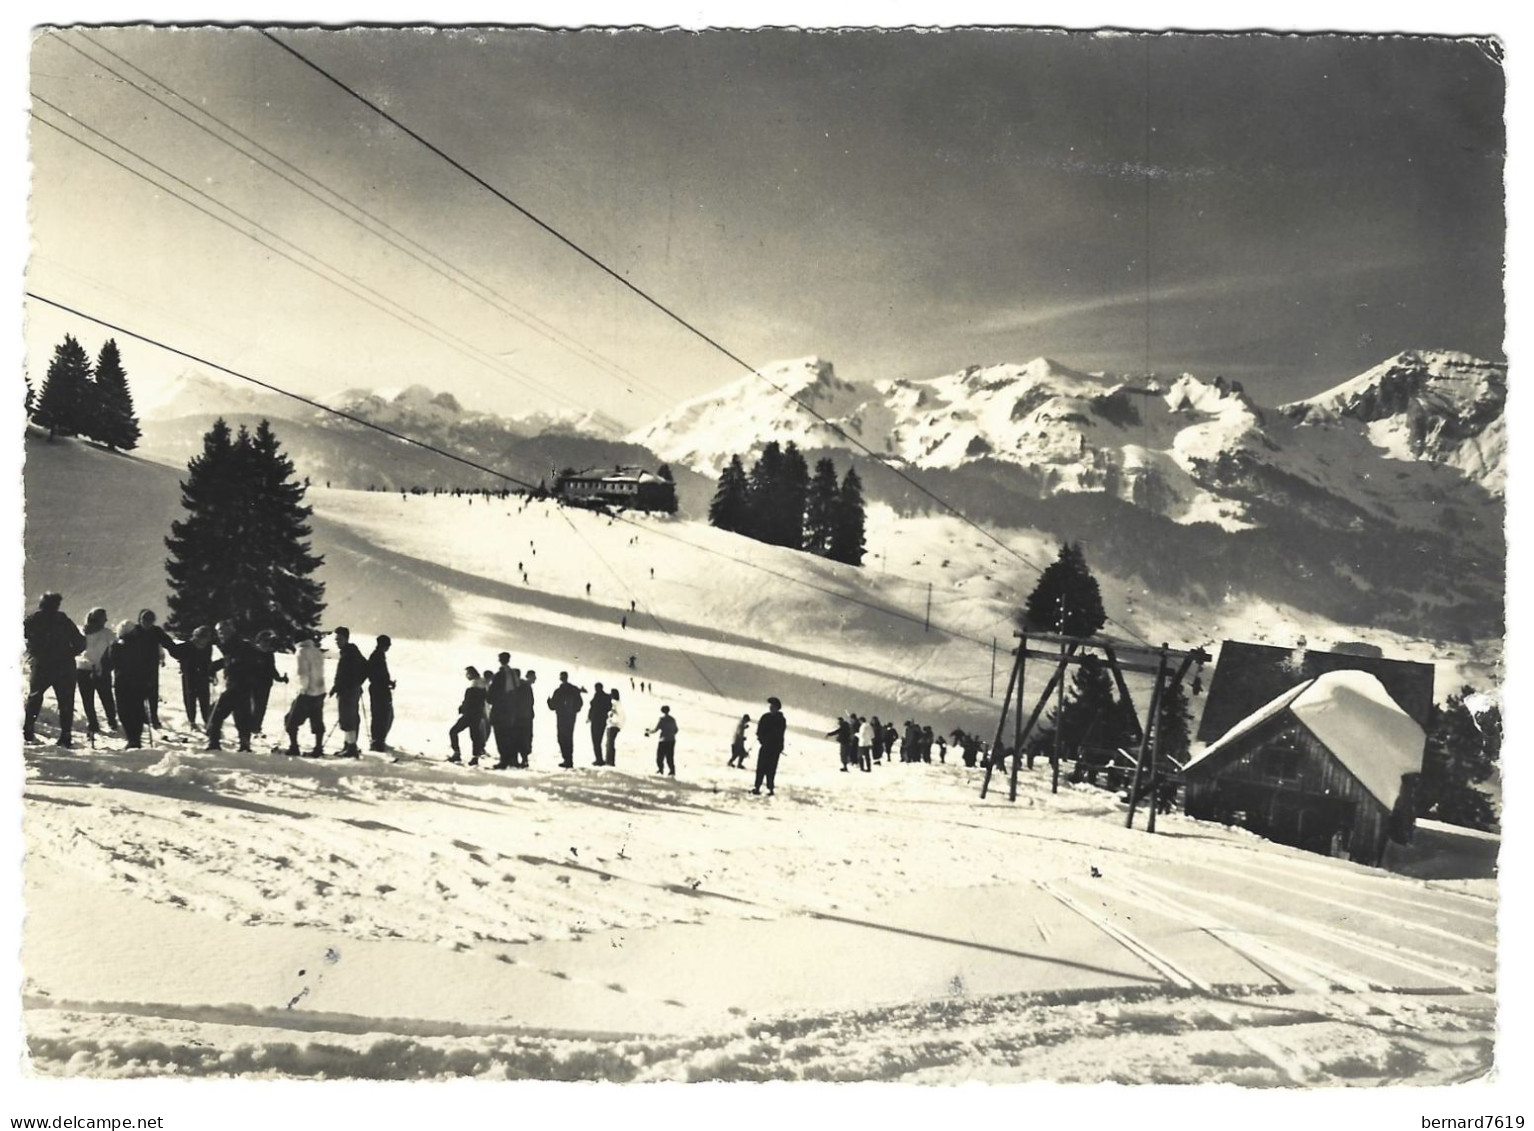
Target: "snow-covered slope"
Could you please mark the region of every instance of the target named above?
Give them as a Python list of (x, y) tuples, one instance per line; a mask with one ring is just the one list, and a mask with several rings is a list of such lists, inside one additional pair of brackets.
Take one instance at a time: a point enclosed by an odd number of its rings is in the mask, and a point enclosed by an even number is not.
[(1406, 351), (1321, 394), (1283, 406), (1281, 412), (1300, 423), (1316, 428), (1342, 428), (1362, 433), (1378, 449), (1392, 459), (1432, 461), (1452, 466), (1499, 497), (1505, 490), (1506, 428), (1504, 416), (1507, 366), (1451, 351)]
[[(165, 744), (184, 725), (170, 674), (162, 682), (164, 724), (145, 751), (123, 751), (116, 735), (87, 750), (26, 750), (25, 1016), (31, 1062), (40, 1074), (602, 1078), (633, 1079), (1179, 1080), (1257, 1085), (1451, 1081), (1488, 1070), (1495, 1030), (1495, 841), (1468, 862), (1463, 844), (1435, 853), (1421, 834), (1410, 866), (1436, 873), (1432, 883), (1308, 855), (1173, 813), (1154, 836), (1127, 828), (1114, 795), (1066, 782), (1053, 794), (1046, 764), (1022, 775), (1018, 804), (978, 799), (978, 775), (955, 764), (882, 765), (872, 774), (841, 773), (824, 731), (847, 707), (935, 725), (996, 726), (990, 651), (1029, 576), (1016, 560), (949, 517), (904, 518), (873, 508), (868, 569), (842, 566), (686, 522), (648, 518), (635, 526), (533, 502), (314, 489), (310, 493), (332, 625), (394, 636), (395, 746), (425, 756), (313, 762)], [(27, 588), (62, 588), (71, 614), (102, 603), (116, 616), (160, 603), (164, 529), (176, 507), (176, 470), (69, 441), (31, 438), (27, 468)], [(547, 688), (560, 671), (620, 688), (630, 716), (614, 770), (557, 770), (552, 720), (539, 695), (531, 771), (504, 775), (441, 764), (467, 664), (485, 665), (504, 647)], [(1182, 607), (1105, 573), (1104, 598), (1116, 615), (1150, 638), (1200, 643), (1241, 627), (1325, 634), (1295, 609)], [(775, 798), (751, 796), (748, 773), (724, 766), (733, 721), (780, 695), (791, 725)], [(643, 732), (666, 703), (681, 723), (676, 778), (656, 776)], [(1049, 539), (1014, 530), (1008, 546), (1037, 561)], [(1043, 665), (1029, 665), (1028, 691), (1043, 689)], [(1351, 628), (1396, 654), (1402, 642)], [(267, 731), (289, 695), (276, 690)], [(114, 924), (103, 962), (102, 922)]]

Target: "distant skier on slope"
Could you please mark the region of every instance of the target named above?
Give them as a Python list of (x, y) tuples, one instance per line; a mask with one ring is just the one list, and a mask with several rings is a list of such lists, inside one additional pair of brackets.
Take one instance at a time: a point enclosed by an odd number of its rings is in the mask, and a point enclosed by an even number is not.
[(284, 726), (289, 738), (288, 756), (300, 756), (297, 735), (298, 727), (306, 721), (315, 741), (309, 757), (323, 756), (324, 727), (323, 710), (326, 693), (323, 656), (317, 634), (301, 638), (297, 646), (297, 693), (284, 718)]
[(338, 757), (360, 758), (360, 749), (357, 744), (361, 726), (360, 703), (363, 686), (367, 676), (366, 660), (356, 645), (351, 643), (349, 628), (337, 627), (334, 632), (338, 653), (337, 665), (330, 695), (337, 698), (338, 725), (343, 734), (343, 745)]
[(675, 720), (671, 715), (669, 705), (662, 705), (661, 714), (654, 727), (646, 729), (645, 734), (648, 737), (654, 734), (659, 734), (656, 756), (657, 774), (668, 774), (675, 777), (675, 739), (679, 728)]
[(58, 747), (72, 748), (72, 729), (76, 684), (75, 657), (85, 649), (86, 641), (69, 617), (61, 611), (62, 595), (55, 592), (46, 592), (40, 599), (38, 609), (24, 618), (23, 627), (29, 675), (24, 721), (24, 739), (29, 742), (36, 742), (34, 727), (46, 692), (52, 689), (58, 707), (59, 723)]
[(559, 683), (547, 701), (547, 707), (556, 714), (557, 741), (561, 757), (561, 768), (573, 768), (574, 727), (584, 703), (584, 690), (569, 683), (568, 672), (559, 672)]
[(374, 651), (367, 657), (367, 673), (370, 713), (370, 750), (376, 752), (388, 752), (387, 739), (394, 720), (393, 695), (395, 684), (386, 659), (393, 640), (387, 635), (378, 635)]
[(786, 729), (786, 720), (781, 712), (781, 703), (778, 698), (772, 697), (767, 700), (769, 711), (759, 717), (756, 730), (758, 744), (755, 783), (751, 793), (759, 794), (764, 783), (770, 796), (775, 793), (775, 776), (779, 760), (782, 754)]
[(596, 682), (594, 688), (588, 710), (588, 722), (595, 759), (593, 765), (604, 766), (603, 742), (611, 700), (611, 694), (604, 690), (602, 682)]

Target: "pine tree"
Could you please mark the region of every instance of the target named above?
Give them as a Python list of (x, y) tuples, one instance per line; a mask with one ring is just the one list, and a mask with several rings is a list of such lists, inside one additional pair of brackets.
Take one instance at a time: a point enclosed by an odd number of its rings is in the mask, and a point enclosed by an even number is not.
[(749, 487), (746, 474), (739, 456), (734, 454), (721, 475), (717, 489), (709, 510), (709, 521), (712, 526), (728, 531), (744, 533), (748, 521)]
[(1162, 769), (1167, 770), (1186, 764), (1190, 745), (1190, 720), (1187, 693), (1180, 680), (1175, 682), (1169, 680), (1163, 687), (1163, 700), (1159, 715), (1160, 736), (1159, 751)]
[(243, 427), (235, 437), (221, 418), (204, 437), (203, 451), (189, 462), (187, 478), (181, 485), (186, 518), (172, 523), (167, 570), (171, 588), (167, 628), (182, 633), (229, 618), (246, 634), (270, 627), (285, 643), (317, 628), (323, 608), (323, 584), (310, 576), (322, 562), (309, 548), (311, 508), (302, 505), (307, 483), (293, 482), (294, 469), (265, 420), (253, 436)]
[(1022, 613), (1020, 624), (1024, 629), (1076, 636), (1091, 636), (1102, 628), (1107, 619), (1097, 582), (1086, 564), (1083, 552), (1078, 544), (1062, 543), (1056, 560), (1044, 570)]
[(50, 439), (54, 434), (75, 435), (81, 433), (88, 421), (91, 369), (88, 355), (72, 335), (66, 335), (63, 342), (56, 348), (43, 385), (37, 397), (34, 419), (39, 425), (49, 429)]
[(1443, 708), (1435, 707), (1430, 718), (1423, 765), (1416, 796), (1417, 815), (1487, 831), (1496, 831), (1500, 822), (1491, 798), (1477, 787), (1492, 778), (1499, 762), (1502, 737), (1501, 707), (1493, 704), (1476, 713), (1471, 708), (1477, 697), (1470, 686), (1449, 698)]
[(829, 554), (839, 494), (835, 465), (831, 458), (824, 457), (818, 460), (806, 499), (803, 549), (822, 556)]
[(1123, 744), (1125, 738), (1122, 709), (1115, 695), (1111, 676), (1105, 664), (1090, 654), (1078, 665), (1069, 688), (1060, 721), (1051, 723), (1051, 732), (1057, 725), (1060, 730), (1063, 750), (1071, 757), (1084, 745), (1115, 748)]
[(141, 433), (126, 375), (115, 340), (109, 339), (102, 347), (95, 367), (94, 404), (91, 436), (111, 448), (129, 451), (137, 447)]
[(804, 521), (810, 478), (807, 462), (795, 443), (791, 440), (784, 449), (782, 469), (775, 512), (775, 525), (768, 542), (797, 550), (802, 548), (804, 537)]
[(839, 489), (831, 542), (828, 556), (835, 561), (861, 566), (865, 551), (865, 508), (860, 479), (854, 468), (849, 466)]
[(25, 387), (25, 393), (24, 410), (27, 418), (31, 419), (34, 413), (35, 397), (34, 391), (30, 381), (29, 375), (24, 375)]
[(740, 532), (759, 541), (771, 542), (773, 531), (781, 528), (780, 509), (782, 502), (783, 452), (777, 440), (767, 442), (749, 476), (747, 519)]

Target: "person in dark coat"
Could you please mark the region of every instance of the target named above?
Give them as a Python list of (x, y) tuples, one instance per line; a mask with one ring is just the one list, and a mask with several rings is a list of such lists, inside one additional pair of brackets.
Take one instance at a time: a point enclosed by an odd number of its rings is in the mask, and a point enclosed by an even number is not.
[(351, 643), (349, 629), (345, 627), (337, 627), (334, 632), (338, 653), (336, 669), (330, 694), (337, 699), (338, 726), (343, 733), (343, 747), (338, 753), (339, 757), (361, 758), (357, 743), (361, 725), (360, 714), (360, 701), (367, 674), (366, 660), (356, 645)]
[(377, 752), (387, 752), (386, 741), (394, 719), (393, 701), (392, 697), (395, 686), (387, 662), (387, 654), (392, 643), (389, 635), (378, 635), (374, 650), (367, 659), (367, 676), (369, 693), (371, 737), (370, 750)]
[(183, 642), (171, 640), (164, 647), (179, 664), (184, 708), (190, 728), (205, 728), (211, 716), (212, 649), (215, 642), (215, 635), (211, 627), (205, 625), (196, 627), (189, 639)]
[(453, 763), (461, 763), (461, 753), (458, 736), (464, 729), (469, 731), (472, 747), (471, 765), (477, 765), (485, 750), (485, 734), (487, 727), (487, 685), (473, 666), (465, 668), (465, 676), (469, 682), (459, 707), (459, 717), (449, 731), (449, 737), (452, 753), (447, 760)]
[(226, 620), (218, 623), (216, 630), (221, 657), (210, 666), (223, 674), (223, 689), (213, 708), (207, 727), (207, 751), (221, 750), (221, 733), (223, 722), (232, 715), (239, 741), (238, 750), (249, 753), (253, 724), (252, 713), (255, 689), (267, 657), (253, 644), (239, 635), (233, 622)]
[(517, 762), (514, 722), (513, 691), (521, 681), (521, 670), (509, 667), (510, 653), (503, 652), (498, 655), (499, 666), (493, 674), (486, 677), (486, 691), (490, 729), (494, 737), (497, 755), (496, 769), (514, 768)]
[(252, 698), (251, 719), (253, 733), (264, 733), (264, 720), (272, 687), (275, 682), (288, 682), (288, 677), (278, 672), (275, 661), (277, 642), (275, 631), (264, 629), (257, 633), (253, 641), (259, 656), (259, 660), (252, 684)]
[(836, 726), (825, 735), (836, 739), (838, 746), (842, 772), (849, 772), (849, 751), (852, 747), (852, 733), (853, 729), (850, 714), (838, 718)]
[(786, 720), (781, 712), (781, 701), (775, 697), (767, 699), (769, 711), (759, 717), (756, 730), (758, 749), (755, 784), (752, 790), (752, 794), (759, 794), (764, 783), (770, 796), (775, 792), (775, 774), (783, 749), (786, 730)]
[(597, 766), (604, 766), (603, 741), (611, 700), (610, 694), (605, 691), (602, 683), (596, 682), (594, 688), (588, 710), (588, 720), (595, 760), (593, 764)]
[(657, 774), (667, 774), (675, 777), (675, 740), (678, 729), (678, 725), (670, 713), (670, 705), (662, 705), (660, 717), (654, 727), (645, 730), (646, 737), (655, 734), (659, 734), (656, 756)]
[(61, 609), (62, 595), (53, 591), (41, 596), (38, 609), (24, 618), (23, 629), (29, 672), (28, 690), (24, 718), (24, 738), (31, 743), (36, 741), (34, 728), (46, 692), (52, 689), (58, 707), (59, 723), (58, 747), (72, 748), (72, 729), (76, 684), (75, 657), (85, 650), (86, 641), (73, 622)]
[(144, 628), (155, 644), (153, 668), (149, 673), (149, 684), (147, 694), (148, 723), (155, 730), (162, 728), (158, 713), (160, 668), (163, 663), (163, 650), (171, 638), (157, 623), (157, 616), (151, 609), (141, 609), (137, 623)]
[(731, 744), (731, 756), (727, 764), (731, 768), (745, 768), (745, 762), (747, 755), (746, 744), (746, 734), (750, 721), (750, 714), (743, 714), (734, 731)]
[(118, 639), (108, 653), (116, 695), (118, 710), (129, 750), (141, 748), (145, 726), (154, 727), (149, 702), (157, 683), (163, 633), (158, 627), (141, 619), (138, 623), (125, 621), (118, 626)]
[(512, 721), (513, 743), (517, 767), (525, 769), (529, 767), (534, 735), (535, 711), (535, 692), (536, 672), (530, 669), (512, 691)]
[(584, 702), (584, 689), (580, 689), (569, 683), (567, 672), (560, 672), (558, 685), (547, 701), (547, 707), (556, 714), (557, 741), (561, 757), (561, 768), (573, 768), (574, 727)]

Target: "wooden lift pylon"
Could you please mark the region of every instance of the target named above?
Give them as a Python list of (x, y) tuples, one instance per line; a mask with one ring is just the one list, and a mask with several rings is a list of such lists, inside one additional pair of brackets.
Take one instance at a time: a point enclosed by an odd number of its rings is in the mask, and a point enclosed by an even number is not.
[[(1015, 717), (1008, 801), (1016, 801), (1019, 770), (1024, 757), (1023, 744), (1037, 723), (1052, 693), (1057, 696), (1057, 719), (1066, 670), (1100, 652), (1135, 723), (1139, 745), (1125, 826), (1133, 827), (1136, 806), (1141, 796), (1152, 796), (1146, 831), (1155, 832), (1155, 791), (1159, 784), (1160, 713), (1169, 687), (1182, 683), (1192, 665), (1210, 662), (1211, 656), (1203, 649), (1174, 649), (1164, 642), (1158, 647), (1108, 637), (1016, 632), (1019, 645), (1011, 652), (1014, 658), (991, 751), (986, 763), (980, 798), (987, 798), (1010, 712)], [(1024, 724), (1023, 720), (1024, 675), (1028, 658), (1052, 661), (1055, 667)], [(1141, 725), (1124, 677), (1125, 672), (1154, 675), (1155, 681), (1145, 723)], [(1051, 752), (1051, 792), (1058, 793), (1061, 736), (1057, 725), (1055, 749)], [(1029, 647), (1030, 642), (1056, 645), (1058, 652)], [(1028, 754), (1028, 769), (1034, 768), (1032, 754)]]

